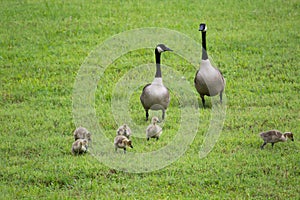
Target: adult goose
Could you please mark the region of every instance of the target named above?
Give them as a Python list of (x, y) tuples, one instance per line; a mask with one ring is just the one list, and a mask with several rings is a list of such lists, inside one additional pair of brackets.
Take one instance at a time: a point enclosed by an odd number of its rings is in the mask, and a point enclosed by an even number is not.
[(164, 119), (166, 110), (169, 105), (170, 101), (170, 97), (168, 89), (163, 85), (161, 69), (160, 62), (161, 64), (160, 58), (161, 60), (161, 53), (165, 52), (166, 51), (172, 51), (172, 50), (163, 44), (160, 44), (156, 46), (155, 50), (156, 68), (156, 72), (155, 77), (152, 83), (145, 86), (140, 97), (140, 100), (145, 110), (146, 114), (146, 120), (148, 120), (149, 114), (149, 109), (154, 110), (162, 110), (162, 119)]
[(225, 80), (220, 70), (212, 66), (208, 58), (207, 52), (206, 49), (206, 32), (207, 28), (206, 24), (201, 23), (199, 29), (202, 33), (202, 58), (199, 70), (196, 73), (194, 80), (194, 84), (197, 91), (199, 93), (202, 100), (203, 107), (205, 107), (205, 101), (204, 96), (214, 96), (219, 94), (220, 96), (220, 102), (222, 102), (222, 94), (224, 90), (225, 86)]

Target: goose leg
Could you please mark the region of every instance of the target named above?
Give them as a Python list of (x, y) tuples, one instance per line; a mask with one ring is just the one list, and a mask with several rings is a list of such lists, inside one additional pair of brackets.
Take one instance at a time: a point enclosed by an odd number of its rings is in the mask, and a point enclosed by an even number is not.
[(274, 144), (273, 142), (272, 145), (272, 149), (274, 145)]
[(149, 114), (148, 109), (144, 111), (146, 111), (146, 121), (148, 121)]
[(221, 91), (220, 94), (220, 102), (222, 105), (222, 97), (223, 91)]
[(205, 109), (205, 102), (204, 95), (199, 96), (201, 97), (203, 106)]
[(261, 147), (262, 150), (267, 143), (265, 141)]
[(149, 141), (149, 138), (147, 138), (147, 141)]
[(162, 110), (162, 120), (164, 120), (165, 116), (165, 110)]

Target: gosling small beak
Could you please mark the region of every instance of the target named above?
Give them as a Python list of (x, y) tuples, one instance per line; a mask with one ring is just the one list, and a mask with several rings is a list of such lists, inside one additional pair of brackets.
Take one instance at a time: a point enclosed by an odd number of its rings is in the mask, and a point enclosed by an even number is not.
[(291, 140), (292, 141), (294, 141), (293, 137)]
[(134, 146), (130, 145), (131, 148), (134, 148), (132, 147)]

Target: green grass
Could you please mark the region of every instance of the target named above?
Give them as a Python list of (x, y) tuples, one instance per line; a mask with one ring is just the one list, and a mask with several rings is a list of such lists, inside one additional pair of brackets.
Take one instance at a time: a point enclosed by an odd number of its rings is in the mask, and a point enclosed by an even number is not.
[[(203, 1), (199, 2), (171, 1), (112, 1), (54, 1), (23, 0), (25, 1), (2, 1), (0, 11), (0, 93), (0, 117), (1, 123), (0, 144), (0, 183), (1, 199), (87, 199), (151, 199), (299, 199), (300, 168), (299, 139), (300, 105), (299, 101), (300, 81), (299, 12), (300, 4), (297, 0), (285, 1)], [(218, 141), (209, 155), (203, 159), (199, 159), (199, 151), (209, 124), (211, 109), (203, 109), (198, 96), (200, 118), (201, 122), (196, 136), (186, 153), (175, 162), (160, 170), (148, 173), (128, 173), (116, 170), (103, 164), (90, 154), (76, 157), (71, 155), (72, 133), (75, 127), (72, 110), (73, 88), (79, 69), (91, 52), (99, 45), (116, 34), (129, 30), (146, 27), (166, 28), (180, 32), (200, 43), (200, 34), (197, 29), (200, 22), (206, 22), (208, 26), (207, 41), (208, 54), (222, 71), (226, 79), (227, 110), (223, 130)], [(112, 141), (118, 125), (111, 110), (112, 92), (119, 79), (136, 66), (154, 62), (153, 49), (142, 49), (125, 54), (108, 66), (97, 86), (95, 93), (95, 109), (98, 123), (103, 126), (106, 136)], [(148, 143), (144, 140), (133, 137), (134, 149), (128, 151), (137, 152), (146, 152), (163, 147), (173, 138), (179, 127), (180, 105), (176, 91), (172, 90), (172, 101), (167, 113), (167, 120), (164, 124), (164, 133), (158, 142), (152, 141)], [(274, 128), (295, 133), (295, 142), (276, 144), (273, 150), (269, 143), (262, 152), (259, 148), (263, 141), (257, 136), (259, 132)], [(196, 67), (173, 52), (163, 54), (162, 62), (183, 75), (192, 87)], [(134, 91), (129, 100), (130, 115), (136, 124), (146, 127), (148, 123), (144, 121), (145, 114), (138, 100), (142, 85)], [(152, 80), (153, 76), (151, 71), (147, 80)], [(211, 107), (211, 100), (207, 97), (207, 104)], [(168, 76), (163, 69), (164, 79)]]

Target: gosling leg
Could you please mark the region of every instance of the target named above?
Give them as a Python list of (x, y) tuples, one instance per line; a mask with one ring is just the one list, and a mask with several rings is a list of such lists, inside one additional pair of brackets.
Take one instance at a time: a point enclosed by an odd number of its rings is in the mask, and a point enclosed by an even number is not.
[(124, 154), (126, 154), (126, 148), (124, 148)]
[(265, 148), (263, 147), (268, 143), (264, 142), (261, 147), (261, 149)]
[(274, 145), (274, 144), (273, 142), (272, 145), (272, 149)]

